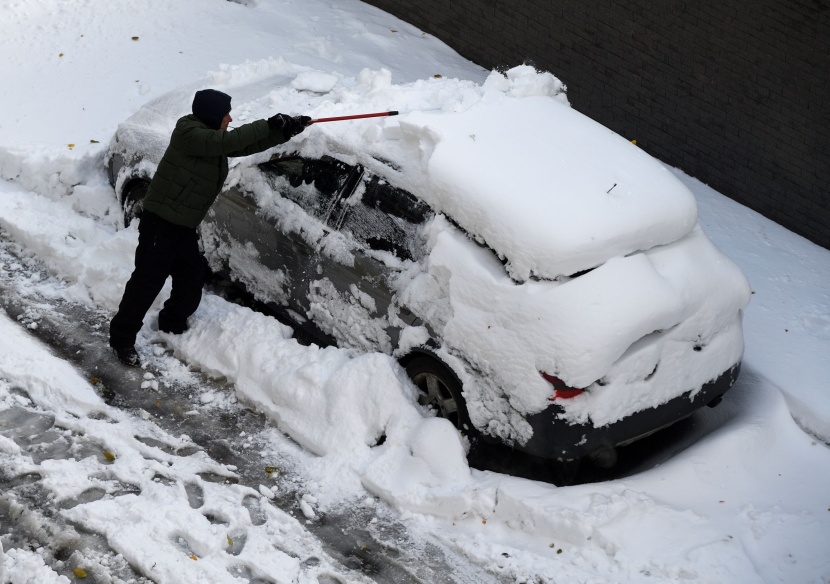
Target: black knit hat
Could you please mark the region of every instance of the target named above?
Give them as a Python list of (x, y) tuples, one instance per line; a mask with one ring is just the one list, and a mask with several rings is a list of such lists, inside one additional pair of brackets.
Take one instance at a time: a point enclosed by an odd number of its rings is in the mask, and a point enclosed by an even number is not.
[(218, 130), (225, 115), (231, 111), (231, 97), (225, 93), (212, 89), (205, 89), (196, 92), (192, 106), (192, 113), (211, 128)]

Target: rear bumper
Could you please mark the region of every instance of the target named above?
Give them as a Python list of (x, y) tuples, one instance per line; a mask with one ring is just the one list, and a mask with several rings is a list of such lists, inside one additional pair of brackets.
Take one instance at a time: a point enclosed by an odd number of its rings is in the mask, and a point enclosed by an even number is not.
[(684, 418), (723, 395), (736, 382), (740, 369), (739, 362), (714, 380), (708, 383), (691, 399), (688, 392), (654, 408), (638, 412), (614, 423), (598, 428), (590, 424), (571, 424), (557, 416), (563, 411), (559, 405), (553, 404), (541, 412), (527, 418), (533, 429), (533, 436), (526, 444), (518, 449), (531, 455), (552, 459), (570, 460), (586, 456), (602, 449), (612, 448), (634, 441)]

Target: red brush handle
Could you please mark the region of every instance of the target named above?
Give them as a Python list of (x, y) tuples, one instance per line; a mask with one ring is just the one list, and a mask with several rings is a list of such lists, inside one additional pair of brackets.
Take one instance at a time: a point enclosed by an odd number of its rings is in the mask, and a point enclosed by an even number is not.
[(383, 112), (363, 114), (344, 116), (313, 119), (309, 121), (307, 125), (311, 125), (315, 123), (339, 121), (377, 117), (382, 117), (398, 115), (399, 111), (389, 111), (387, 112)]

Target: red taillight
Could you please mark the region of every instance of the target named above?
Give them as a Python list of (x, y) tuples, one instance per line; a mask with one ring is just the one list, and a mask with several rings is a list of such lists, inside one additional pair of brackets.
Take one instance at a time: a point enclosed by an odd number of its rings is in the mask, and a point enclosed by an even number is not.
[(567, 399), (575, 397), (581, 394), (585, 390), (578, 388), (573, 388), (566, 385), (566, 383), (557, 377), (551, 375), (544, 372), (540, 372), (544, 379), (553, 386), (554, 394), (550, 399), (551, 401), (557, 399)]

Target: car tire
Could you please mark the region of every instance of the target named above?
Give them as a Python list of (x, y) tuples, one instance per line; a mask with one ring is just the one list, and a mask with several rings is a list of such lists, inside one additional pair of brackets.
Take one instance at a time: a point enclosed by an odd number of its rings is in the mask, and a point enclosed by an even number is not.
[(443, 417), (449, 421), (461, 432), (471, 439), (478, 434), (470, 420), (462, 393), (461, 383), (453, 372), (438, 360), (427, 356), (416, 356), (406, 363), (405, 368), (407, 374), (419, 391), (419, 396), (418, 400), (421, 405), (433, 408), (439, 417)]
[(142, 180), (137, 180), (129, 183), (126, 188), (122, 197), (123, 217), (125, 227), (129, 227), (133, 220), (140, 219), (143, 209), (143, 200), (147, 193), (149, 182)]

